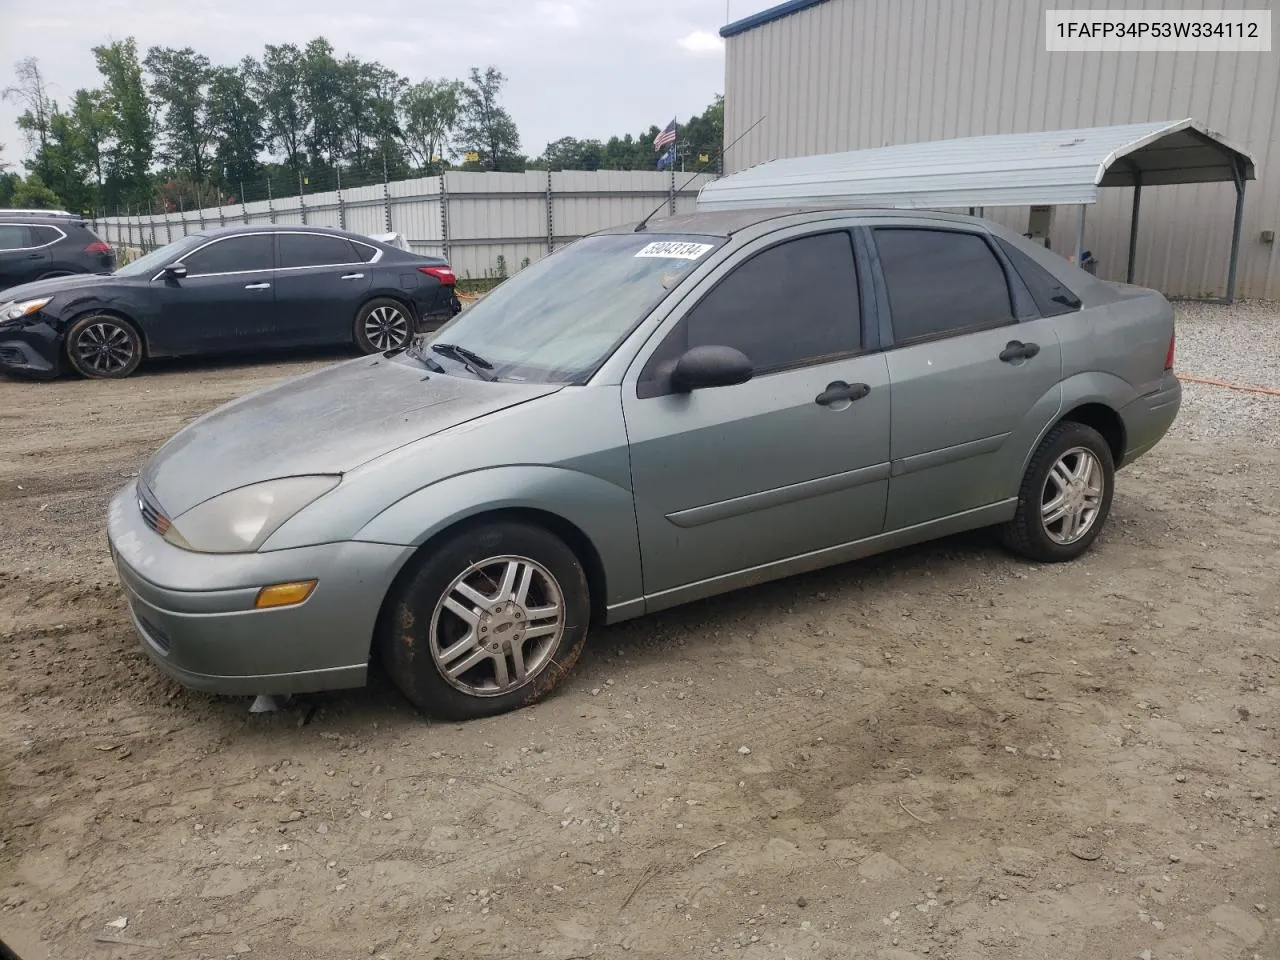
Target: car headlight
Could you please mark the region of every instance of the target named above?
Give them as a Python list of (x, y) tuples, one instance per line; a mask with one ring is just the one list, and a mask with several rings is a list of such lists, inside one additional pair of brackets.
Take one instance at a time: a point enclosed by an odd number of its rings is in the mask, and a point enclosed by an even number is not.
[(248, 485), (214, 497), (192, 508), (173, 520), (164, 536), (167, 541), (184, 549), (206, 553), (243, 553), (256, 551), (280, 526), (308, 505), (337, 486), (341, 478), (335, 474), (287, 477)]
[(0, 306), (0, 322), (16, 320), (37, 312), (49, 303), (54, 298), (47, 297), (15, 302), (13, 301)]

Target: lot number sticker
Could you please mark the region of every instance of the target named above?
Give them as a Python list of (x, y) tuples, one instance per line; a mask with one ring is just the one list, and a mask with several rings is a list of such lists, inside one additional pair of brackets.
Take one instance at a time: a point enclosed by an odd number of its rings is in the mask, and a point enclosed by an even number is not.
[(656, 241), (648, 244), (634, 255), (638, 258), (664, 258), (690, 260), (696, 260), (713, 248), (713, 244), (690, 242)]

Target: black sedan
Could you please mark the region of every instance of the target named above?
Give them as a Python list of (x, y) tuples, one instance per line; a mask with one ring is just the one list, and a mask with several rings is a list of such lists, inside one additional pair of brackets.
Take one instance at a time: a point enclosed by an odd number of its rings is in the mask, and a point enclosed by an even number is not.
[(367, 353), (398, 349), (415, 333), (435, 328), (459, 312), (455, 273), (444, 259), (416, 255), (359, 234), (318, 227), (272, 225), (231, 227), (190, 235), (144, 256), (109, 275), (65, 277), (26, 284), (4, 291), (0, 312), (0, 371), (53, 379), (67, 366), (89, 378), (121, 378), (133, 373), (143, 358), (268, 351), (273, 349), (351, 343)]

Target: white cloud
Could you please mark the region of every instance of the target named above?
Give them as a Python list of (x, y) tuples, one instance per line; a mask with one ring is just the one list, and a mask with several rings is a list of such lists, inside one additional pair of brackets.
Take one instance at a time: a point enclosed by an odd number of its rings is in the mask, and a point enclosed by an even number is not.
[(679, 40), (679, 45), (687, 51), (698, 55), (717, 54), (723, 52), (723, 41), (717, 34), (702, 30), (695, 30)]

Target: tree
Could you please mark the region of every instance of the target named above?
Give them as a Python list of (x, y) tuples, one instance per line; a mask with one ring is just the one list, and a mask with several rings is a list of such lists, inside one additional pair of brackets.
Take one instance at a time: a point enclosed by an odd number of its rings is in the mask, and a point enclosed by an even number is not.
[(367, 175), (379, 172), (385, 167), (389, 172), (402, 173), (406, 171), (398, 106), (409, 82), (396, 72), (378, 64), (347, 57), (342, 64), (347, 140), (345, 155), (356, 170)]
[(18, 180), (13, 188), (11, 200), (13, 207), (23, 209), (56, 209), (60, 207), (62, 202), (57, 194), (45, 185), (39, 174), (33, 171), (27, 175), (26, 180)]
[(303, 140), (311, 120), (307, 99), (303, 94), (305, 72), (302, 52), (293, 44), (277, 45), (266, 45), (261, 63), (252, 63), (249, 73), (253, 93), (263, 111), (268, 145), (279, 150), (288, 166), (296, 173), (301, 171), (305, 160)]
[(252, 94), (250, 86), (254, 62), (246, 57), (239, 68), (215, 67), (209, 86), (209, 123), (214, 142), (214, 169), (226, 186), (236, 189), (246, 181), (254, 179), (260, 171), (259, 155), (263, 149), (263, 110)]
[(489, 170), (519, 170), (523, 166), (518, 130), (509, 113), (497, 101), (506, 77), (493, 66), (488, 66), (483, 73), (476, 67), (472, 67), (469, 81), (461, 87), (462, 100), (458, 129), (460, 147), (478, 153), (482, 167)]
[(342, 158), (347, 129), (349, 124), (348, 109), (350, 101), (346, 89), (351, 80), (333, 54), (333, 48), (325, 38), (318, 37), (307, 44), (301, 58), (302, 78), (302, 94), (311, 123), (304, 135), (304, 140), (313, 168), (334, 168)]
[(110, 119), (109, 128), (111, 140), (104, 157), (107, 189), (104, 199), (110, 203), (146, 203), (151, 193), (149, 174), (154, 155), (155, 125), (134, 38), (93, 47), (99, 71), (104, 76), (103, 105)]
[(100, 195), (105, 183), (103, 160), (104, 152), (111, 128), (111, 117), (107, 110), (102, 92), (77, 89), (72, 104), (71, 120), (77, 136), (77, 146), (82, 155), (82, 162), (96, 185), (96, 192)]
[(542, 157), (535, 161), (534, 167), (552, 170), (599, 170), (604, 163), (606, 148), (597, 140), (581, 140), (571, 137), (565, 137), (547, 145)]
[(209, 88), (213, 75), (213, 69), (208, 58), (189, 47), (178, 50), (162, 47), (152, 47), (143, 62), (152, 76), (150, 92), (154, 101), (163, 111), (162, 129), (166, 146), (159, 156), (179, 171), (189, 174), (198, 182), (207, 179), (210, 149), (213, 136), (209, 113)]
[(37, 58), (28, 56), (15, 64), (16, 84), (0, 91), (0, 98), (15, 101), (24, 108), (23, 113), (18, 117), (17, 124), (26, 137), (29, 151), (37, 158), (47, 145), (52, 115), (56, 109), (56, 104), (48, 94), (46, 83)]
[(400, 105), (403, 116), (403, 137), (405, 145), (413, 161), (422, 172), (433, 172), (439, 169), (447, 157), (452, 154), (450, 139), (457, 124), (461, 103), (461, 82), (444, 79), (434, 80), (426, 79), (407, 88), (402, 95)]

